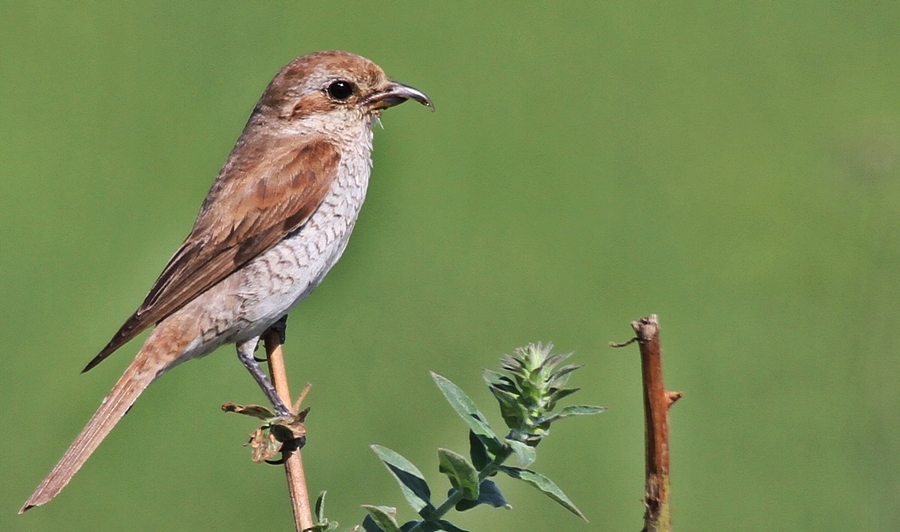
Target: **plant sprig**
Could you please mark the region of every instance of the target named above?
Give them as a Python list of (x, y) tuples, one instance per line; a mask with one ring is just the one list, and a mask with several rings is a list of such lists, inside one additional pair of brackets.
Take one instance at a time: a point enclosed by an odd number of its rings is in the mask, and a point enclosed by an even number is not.
[[(451, 486), (446, 498), (438, 506), (431, 502), (432, 490), (418, 468), (400, 454), (385, 447), (373, 445), (373, 450), (399, 484), (403, 496), (420, 518), (398, 524), (395, 508), (369, 505), (363, 506), (368, 514), (361, 526), (365, 532), (466, 532), (443, 518), (450, 510), (465, 511), (480, 505), (510, 508), (496, 483), (490, 479), (500, 473), (528, 483), (583, 520), (584, 515), (555, 483), (545, 476), (527, 468), (536, 460), (536, 446), (548, 435), (551, 424), (568, 417), (595, 414), (605, 411), (605, 407), (582, 405), (568, 406), (553, 414), (558, 401), (576, 392), (578, 388), (565, 388), (572, 373), (582, 366), (569, 364), (559, 367), (571, 354), (551, 355), (552, 344), (543, 345), (539, 343), (519, 348), (511, 355), (505, 355), (500, 362), (502, 372), (485, 370), (484, 378), (500, 407), (500, 412), (510, 432), (503, 438), (498, 437), (473, 401), (457, 386), (441, 375), (432, 372), (432, 378), (451, 406), (469, 427), (469, 459), (448, 449), (438, 448), (439, 471), (447, 477)], [(317, 530), (334, 530), (338, 524), (328, 521), (318, 509), (324, 506), (324, 492), (317, 503)], [(518, 466), (506, 465), (507, 459), (516, 456)]]

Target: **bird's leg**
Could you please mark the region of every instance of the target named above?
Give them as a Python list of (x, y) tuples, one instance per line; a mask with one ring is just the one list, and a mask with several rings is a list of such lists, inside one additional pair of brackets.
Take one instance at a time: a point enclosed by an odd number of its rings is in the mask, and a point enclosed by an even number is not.
[(286, 340), (286, 322), (289, 315), (284, 315), (269, 328), (275, 330), (279, 335), (279, 343), (283, 345)]
[(263, 371), (253, 355), (258, 345), (259, 337), (255, 337), (236, 344), (238, 358), (251, 374), (274, 407), (277, 415), (285, 417), (290, 415), (290, 411), (284, 404), (267, 375)]
[[(279, 334), (279, 343), (282, 345), (286, 342), (286, 321), (289, 315), (284, 315), (269, 328), (275, 331)], [(264, 362), (268, 360), (268, 358), (253, 357), (258, 362)]]

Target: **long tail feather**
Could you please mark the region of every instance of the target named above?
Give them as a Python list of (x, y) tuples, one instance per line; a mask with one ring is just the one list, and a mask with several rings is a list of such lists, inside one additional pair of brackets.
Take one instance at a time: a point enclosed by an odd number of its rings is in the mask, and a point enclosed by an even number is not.
[(162, 357), (154, 356), (148, 342), (112, 389), (90, 420), (56, 465), (21, 508), (20, 514), (34, 507), (42, 505), (50, 501), (62, 490), (146, 388), (166, 366)]

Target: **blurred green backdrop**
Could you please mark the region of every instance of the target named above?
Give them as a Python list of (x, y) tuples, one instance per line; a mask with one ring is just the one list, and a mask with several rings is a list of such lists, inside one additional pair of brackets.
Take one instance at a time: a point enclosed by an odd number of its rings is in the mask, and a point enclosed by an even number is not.
[(671, 414), (674, 522), (682, 530), (896, 530), (900, 514), (900, 364), (894, 330), (900, 317), (900, 4), (895, 2), (617, 3), (559, 2), (542, 7), (515, 2), (394, 3), (218, 2), (163, 3), (4, 2), (0, 6), (0, 316), (5, 357), (0, 380), (0, 530), (289, 530), (291, 523), (280, 469), (253, 465), (242, 445), (253, 421), (218, 412), (220, 402), (260, 402), (260, 394), (229, 348), (179, 368), (153, 385), (56, 501), (19, 517), (16, 510), (63, 452), (140, 345), (136, 340), (88, 375), (77, 374), (136, 306), (190, 227), (200, 203), (270, 76), (295, 56), (319, 49), (343, 48), (374, 59), (392, 76), (430, 94), (436, 114), (410, 104), (388, 112), (376, 137), (375, 167), (369, 197), (348, 252), (321, 287), (291, 315), (287, 351), (294, 384), (313, 381), (310, 447), (305, 452), (312, 492), (329, 489), (329, 515), (348, 526), (362, 518), (362, 503), (395, 505), (409, 518), (398, 489), (367, 446), (378, 442), (404, 453), (439, 486), (435, 447), (465, 450), (465, 430), (427, 376), (434, 369), (458, 383), (493, 414), (479, 371), (527, 341), (552, 341), (587, 366), (572, 381), (585, 388), (574, 401), (609, 406), (607, 414), (561, 423), (542, 447), (535, 468), (553, 478), (590, 518), (586, 525), (528, 487), (502, 482), (514, 511), (477, 509), (457, 519), (470, 530), (640, 530), (643, 480), (642, 417), (637, 349), (612, 351), (606, 342), (629, 338), (629, 321), (653, 311), (661, 316), (667, 385), (686, 394)]

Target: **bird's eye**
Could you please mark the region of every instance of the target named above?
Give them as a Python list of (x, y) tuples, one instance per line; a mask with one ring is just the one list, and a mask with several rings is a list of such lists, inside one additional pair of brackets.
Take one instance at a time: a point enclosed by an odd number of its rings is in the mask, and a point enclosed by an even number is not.
[(349, 82), (342, 80), (338, 80), (331, 83), (327, 88), (327, 92), (330, 97), (336, 100), (343, 101), (347, 100), (354, 92), (354, 86)]

